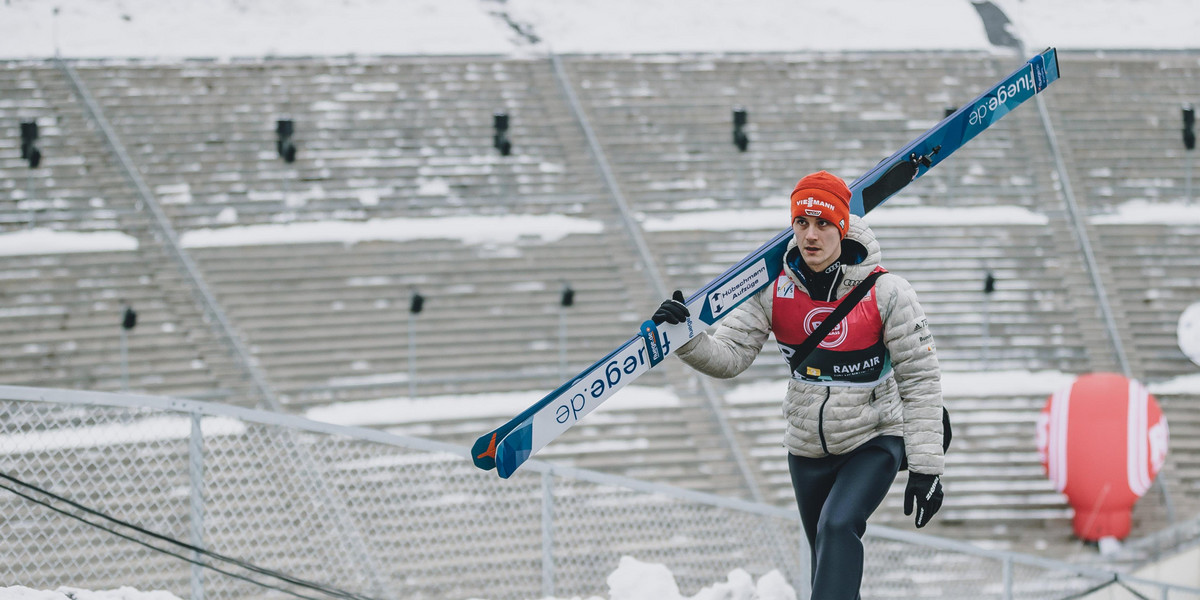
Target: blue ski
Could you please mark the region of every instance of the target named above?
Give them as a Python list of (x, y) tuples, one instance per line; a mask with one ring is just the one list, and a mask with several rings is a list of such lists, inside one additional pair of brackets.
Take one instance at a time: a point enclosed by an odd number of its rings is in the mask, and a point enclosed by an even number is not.
[[(643, 323), (638, 334), (557, 388), (512, 419), (477, 440), (471, 452), (476, 466), (487, 471), (495, 467), (500, 477), (509, 478), (519, 466), (626, 385), (662, 361), (678, 344), (682, 345), (776, 279), (782, 271), (783, 255), (794, 232), (789, 227), (704, 286), (684, 302), (693, 317), (677, 325)], [(971, 102), (969, 102), (852, 183), (851, 212), (863, 216), (936, 165), (996, 121), (1059, 78), (1056, 50), (1050, 47)]]

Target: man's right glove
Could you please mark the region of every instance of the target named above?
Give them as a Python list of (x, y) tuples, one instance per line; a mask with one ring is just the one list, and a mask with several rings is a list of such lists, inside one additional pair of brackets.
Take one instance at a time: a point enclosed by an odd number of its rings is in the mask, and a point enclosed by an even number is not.
[(665, 322), (669, 324), (677, 324), (683, 322), (690, 316), (690, 312), (684, 303), (685, 299), (681, 291), (675, 290), (671, 299), (663, 301), (652, 317), (652, 321), (657, 325)]
[(916, 506), (915, 527), (920, 528), (927, 524), (938, 511), (942, 505), (944, 494), (940, 480), (940, 476), (918, 473), (910, 471), (904, 497), (904, 515), (912, 515), (915, 501)]

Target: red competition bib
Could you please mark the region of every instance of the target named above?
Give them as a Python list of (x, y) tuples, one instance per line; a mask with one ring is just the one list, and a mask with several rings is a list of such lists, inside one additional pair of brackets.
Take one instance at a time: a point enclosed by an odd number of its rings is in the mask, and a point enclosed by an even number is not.
[[(790, 369), (792, 378), (810, 383), (833, 386), (875, 386), (891, 372), (890, 356), (883, 342), (883, 326), (876, 299), (875, 289), (869, 290), (863, 298), (804, 360), (797, 360), (796, 350), (838, 305), (840, 301), (827, 302), (814, 300), (807, 294), (795, 288), (795, 284), (784, 274), (775, 281), (772, 314), (772, 329), (781, 352)], [(881, 267), (875, 270), (885, 272)]]

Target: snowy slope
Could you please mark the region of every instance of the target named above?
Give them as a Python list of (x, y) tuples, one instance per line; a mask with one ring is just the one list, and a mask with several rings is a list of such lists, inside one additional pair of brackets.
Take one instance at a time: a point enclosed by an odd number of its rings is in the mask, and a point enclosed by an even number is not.
[[(753, 0), (735, 3), (724, 0), (61, 0), (6, 0), (0, 7), (0, 58), (52, 56), (56, 50), (69, 57), (205, 57), (416, 54), (517, 54), (533, 52), (790, 51), (909, 49), (991, 49), (977, 10), (970, 0), (927, 0), (916, 4), (885, 0)], [(1032, 50), (1051, 45), (1061, 48), (1200, 48), (1200, 3), (1188, 0), (995, 0), (1012, 22), (1010, 29)]]

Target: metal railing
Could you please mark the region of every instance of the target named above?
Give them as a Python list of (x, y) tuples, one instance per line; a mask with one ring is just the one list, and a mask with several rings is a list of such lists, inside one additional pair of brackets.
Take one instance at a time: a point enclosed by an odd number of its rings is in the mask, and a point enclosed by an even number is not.
[[(316, 599), (310, 589), (350, 590), (354, 598), (390, 597), (515, 599), (603, 595), (605, 579), (624, 555), (669, 566), (683, 593), (691, 595), (739, 567), (757, 577), (776, 569), (806, 598), (808, 552), (796, 513), (792, 510), (533, 460), (507, 481), (473, 468), (464, 447), (369, 429), (331, 425), (273, 412), (159, 397), (0, 386), (0, 474), (43, 491), (35, 494), (5, 481), (0, 492), (0, 570), (4, 583), (49, 589), (59, 587), (163, 589), (194, 599), (279, 597), (279, 591)], [(1062, 599), (1112, 583), (1153, 591), (1162, 598), (1200, 598), (1200, 590), (1016, 553), (985, 550), (966, 543), (871, 525), (864, 540), (867, 556), (863, 598)], [(364, 565), (313, 478), (323, 481), (342, 502), (373, 565)], [(238, 569), (212, 570), (221, 565), (206, 554), (190, 553), (199, 566), (150, 548), (172, 537), (217, 556), (232, 558)], [(127, 525), (106, 531), (86, 521), (105, 515)], [(297, 463), (296, 443), (312, 458)], [(95, 512), (85, 516), (72, 502)]]
[(264, 404), (277, 411), (282, 410), (282, 405), (264, 373), (241, 339), (219, 303), (209, 288), (196, 264), (182, 246), (179, 237), (166, 214), (146, 183), (102, 109), (70, 63), (57, 56), (52, 60), (68, 80), (84, 107), (86, 113), (97, 128), (141, 202), (141, 206), (150, 213), (154, 236), (161, 241), (169, 257), (178, 267), (190, 286), (190, 291), (214, 329), (214, 333), (227, 345), (237, 363), (247, 374)]

